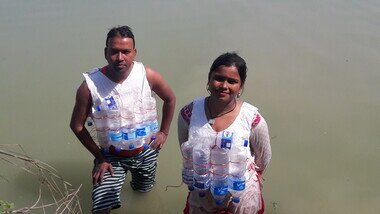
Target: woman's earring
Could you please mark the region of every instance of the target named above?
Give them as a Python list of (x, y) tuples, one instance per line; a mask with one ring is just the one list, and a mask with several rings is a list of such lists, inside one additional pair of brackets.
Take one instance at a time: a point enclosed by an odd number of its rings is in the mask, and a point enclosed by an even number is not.
[(238, 98), (242, 95), (242, 91), (239, 91), (237, 95), (237, 99)]

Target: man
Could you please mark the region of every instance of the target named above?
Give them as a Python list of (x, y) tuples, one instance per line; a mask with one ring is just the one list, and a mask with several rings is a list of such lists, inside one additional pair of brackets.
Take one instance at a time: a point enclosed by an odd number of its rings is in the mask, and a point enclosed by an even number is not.
[[(110, 213), (110, 210), (121, 207), (120, 196), (120, 191), (125, 179), (127, 171), (131, 171), (132, 177), (131, 186), (135, 191), (146, 192), (153, 188), (157, 163), (157, 153), (163, 146), (167, 138), (175, 107), (175, 96), (172, 90), (163, 78), (158, 72), (135, 61), (137, 52), (133, 33), (127, 25), (113, 28), (108, 32), (104, 52), (108, 65), (102, 68), (97, 68), (84, 74), (85, 79), (76, 92), (76, 100), (71, 119), (70, 127), (80, 141), (95, 158), (92, 175), (93, 183), (93, 213)], [(142, 124), (145, 124), (140, 114), (145, 112), (143, 103), (147, 98), (152, 98), (151, 91), (155, 92), (163, 101), (161, 126), (158, 131), (149, 126), (141, 131)], [(84, 125), (88, 116), (92, 117), (95, 123), (99, 144), (97, 145)], [(133, 132), (134, 136), (132, 141), (127, 137), (128, 133), (120, 132), (126, 127), (132, 128), (129, 130), (140, 130), (139, 132)], [(123, 112), (132, 109), (132, 117), (124, 117)], [(133, 141), (135, 144), (125, 145)], [(149, 136), (146, 132), (153, 131)], [(121, 135), (113, 135), (117, 132)], [(155, 101), (153, 105), (155, 111)]]

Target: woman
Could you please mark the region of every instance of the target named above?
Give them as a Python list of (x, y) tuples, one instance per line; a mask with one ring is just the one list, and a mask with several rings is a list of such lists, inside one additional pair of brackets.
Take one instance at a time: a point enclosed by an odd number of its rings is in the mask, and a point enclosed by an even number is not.
[[(239, 99), (243, 90), (246, 77), (246, 72), (247, 68), (244, 59), (235, 53), (224, 53), (213, 62), (208, 75), (207, 91), (211, 94), (207, 97), (197, 98), (191, 103), (182, 108), (178, 120), (178, 136), (180, 144), (187, 141), (192, 138), (209, 139), (210, 137), (215, 139), (223, 132), (233, 133), (236, 139), (245, 139), (244, 142), (249, 142), (246, 154), (247, 166), (245, 174), (246, 183), (245, 190), (239, 194), (240, 202), (234, 203), (230, 194), (228, 194), (220, 205), (216, 204), (210, 191), (207, 191), (205, 198), (198, 195), (196, 190), (189, 192), (184, 213), (245, 213), (249, 214), (258, 213), (263, 213), (264, 209), (264, 204), (261, 192), (262, 186), (262, 175), (271, 158), (270, 138), (269, 137), (267, 123), (255, 107)], [(200, 143), (205, 141), (194, 141)]]

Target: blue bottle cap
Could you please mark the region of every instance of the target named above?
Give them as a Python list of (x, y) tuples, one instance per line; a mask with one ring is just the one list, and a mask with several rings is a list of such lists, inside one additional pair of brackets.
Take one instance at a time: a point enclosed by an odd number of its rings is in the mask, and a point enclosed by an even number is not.
[(247, 147), (248, 145), (248, 140), (244, 140), (244, 147)]
[(136, 147), (132, 144), (130, 144), (129, 147), (129, 149), (134, 149)]
[(156, 140), (156, 138), (157, 137), (153, 136), (151, 138), (152, 142), (154, 140)]
[(120, 147), (115, 147), (115, 152), (118, 153), (122, 150), (121, 149)]
[(215, 200), (216, 205), (219, 205), (217, 206), (222, 205), (222, 201), (220, 200)]
[(101, 151), (103, 155), (109, 154), (109, 149), (107, 148), (101, 148)]
[(239, 203), (240, 202), (240, 198), (238, 197), (233, 197), (233, 202), (235, 203)]
[(101, 108), (99, 104), (97, 107), (96, 105), (96, 110), (99, 111), (101, 111)]

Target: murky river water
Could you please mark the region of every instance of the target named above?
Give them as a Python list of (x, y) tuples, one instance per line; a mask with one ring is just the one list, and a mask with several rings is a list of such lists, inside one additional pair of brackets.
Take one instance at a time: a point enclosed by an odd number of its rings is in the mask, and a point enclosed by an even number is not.
[[(104, 65), (103, 51), (107, 30), (116, 25), (130, 25), (134, 30), (138, 52), (138, 60), (160, 71), (174, 89), (177, 96), (177, 111), (197, 95), (206, 95), (205, 87), (208, 70), (213, 60), (220, 54), (227, 51), (237, 51), (248, 63), (249, 71), (243, 98), (259, 108), (269, 124), (272, 138), (273, 159), (265, 175), (264, 192), (267, 213), (281, 214), (304, 213), (380, 213), (380, 169), (380, 135), (378, 130), (380, 102), (380, 1), (374, 0), (360, 1), (318, 1), (314, 2), (297, 0), (273, 1), (215, 1), (63, 1), (20, 1), (2, 0), (0, 8), (0, 97), (1, 101), (0, 126), (1, 144), (20, 144), (29, 155), (54, 166), (65, 179), (76, 186), (83, 185), (79, 194), (84, 212), (89, 214), (91, 202), (91, 178), (92, 158), (71, 132), (68, 126), (77, 86), (83, 81), (82, 72)], [(168, 185), (180, 184), (181, 157), (176, 138), (176, 123), (174, 119), (168, 142), (160, 154), (156, 188), (148, 194), (133, 193), (127, 181), (122, 192), (123, 207), (112, 213), (182, 213), (186, 196), (186, 187), (164, 189)], [(0, 184), (0, 199), (16, 202), (16, 207), (23, 207), (34, 201), (38, 193), (35, 181), (25, 178), (25, 174), (0, 160)]]

